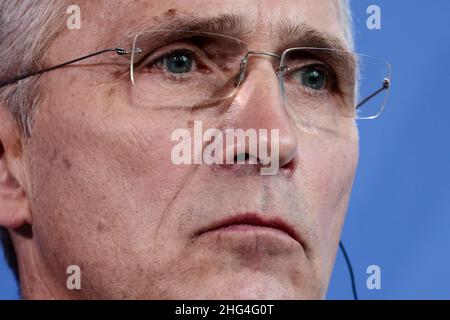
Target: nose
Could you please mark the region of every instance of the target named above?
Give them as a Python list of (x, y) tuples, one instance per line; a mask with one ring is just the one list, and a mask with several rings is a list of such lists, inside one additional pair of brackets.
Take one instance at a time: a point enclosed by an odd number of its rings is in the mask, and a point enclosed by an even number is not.
[(250, 148), (246, 142), (244, 146), (235, 145), (240, 142), (227, 143), (227, 147), (226, 160), (230, 161), (230, 157), (243, 159), (238, 150), (245, 150), (246, 158), (258, 159), (258, 164), (266, 165), (273, 160), (273, 156), (279, 153), (276, 165), (279, 172), (291, 176), (296, 169), (298, 160), (298, 145), (297, 136), (292, 121), (288, 116), (285, 111), (279, 85), (279, 81), (274, 71), (272, 58), (265, 56), (255, 56), (247, 62), (246, 75), (228, 111), (232, 114), (233, 127), (245, 130), (253, 129), (257, 131), (258, 148)]

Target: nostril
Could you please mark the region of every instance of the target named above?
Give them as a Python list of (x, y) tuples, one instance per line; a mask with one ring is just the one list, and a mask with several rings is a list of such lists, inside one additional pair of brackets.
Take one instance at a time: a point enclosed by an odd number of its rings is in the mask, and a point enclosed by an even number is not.
[(284, 172), (288, 177), (292, 176), (295, 171), (296, 171), (299, 164), (299, 155), (296, 151), (292, 156), (285, 160), (289, 160), (282, 163), (280, 163), (280, 171)]
[(260, 165), (262, 164), (259, 158), (253, 156), (248, 153), (242, 153), (235, 156), (234, 157), (234, 164), (249, 164)]
[(243, 153), (235, 155), (234, 159), (234, 163), (243, 162), (247, 163), (249, 161), (250, 157), (251, 156), (247, 153)]

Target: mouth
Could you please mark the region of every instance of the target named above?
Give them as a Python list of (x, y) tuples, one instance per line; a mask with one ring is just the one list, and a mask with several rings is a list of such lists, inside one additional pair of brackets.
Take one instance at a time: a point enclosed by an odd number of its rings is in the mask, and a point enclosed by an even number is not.
[(304, 248), (304, 244), (298, 233), (296, 232), (295, 228), (279, 217), (267, 217), (257, 213), (246, 213), (230, 217), (220, 220), (205, 228), (200, 230), (196, 235), (199, 236), (203, 234), (218, 231), (224, 232), (229, 231), (250, 232), (267, 231), (271, 231), (284, 234), (284, 235), (289, 237), (296, 241)]

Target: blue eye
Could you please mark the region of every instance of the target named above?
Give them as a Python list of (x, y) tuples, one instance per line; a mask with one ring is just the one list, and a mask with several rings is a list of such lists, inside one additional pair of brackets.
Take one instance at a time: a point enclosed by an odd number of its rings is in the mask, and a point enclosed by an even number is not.
[(190, 72), (192, 69), (193, 63), (193, 59), (191, 55), (186, 53), (171, 53), (163, 58), (163, 64), (166, 69), (171, 73), (177, 74)]
[(302, 69), (298, 70), (294, 76), (300, 84), (310, 89), (318, 91), (322, 90), (326, 88), (328, 79), (326, 73), (316, 67), (307, 67)]

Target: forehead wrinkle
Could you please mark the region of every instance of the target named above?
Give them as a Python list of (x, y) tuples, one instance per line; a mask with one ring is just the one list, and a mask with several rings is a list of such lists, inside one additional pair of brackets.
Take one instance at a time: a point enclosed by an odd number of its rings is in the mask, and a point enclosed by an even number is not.
[[(165, 30), (170, 31), (181, 30), (185, 30), (205, 32), (221, 34), (237, 38), (242, 40), (249, 39), (257, 35), (261, 28), (255, 25), (249, 15), (242, 12), (232, 12), (209, 17), (200, 17), (192, 13), (181, 13), (174, 15), (163, 14), (152, 17), (150, 21), (144, 21), (130, 30), (125, 35), (125, 40), (133, 39), (136, 34), (143, 32), (155, 30)], [(304, 22), (300, 22), (285, 18), (283, 18), (277, 22), (270, 21), (266, 26), (269, 30), (268, 34), (270, 38), (275, 38), (280, 45), (307, 46), (312, 47), (331, 48), (341, 50), (350, 50), (344, 40), (328, 32), (323, 32)]]
[(237, 38), (246, 38), (255, 32), (251, 26), (248, 17), (241, 13), (228, 13), (210, 17), (199, 17), (194, 14), (182, 13), (175, 16), (169, 16), (164, 14), (152, 17), (150, 22), (143, 22), (126, 33), (125, 38), (127, 40), (133, 39), (136, 34), (143, 32), (158, 30), (171, 31), (183, 30), (184, 31), (194, 31), (221, 34)]

